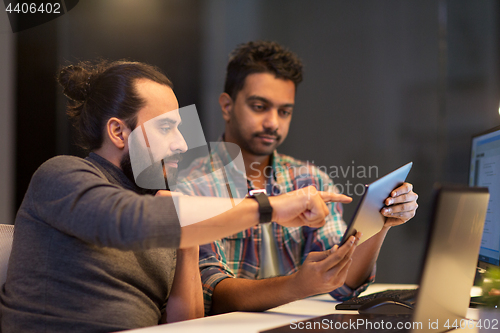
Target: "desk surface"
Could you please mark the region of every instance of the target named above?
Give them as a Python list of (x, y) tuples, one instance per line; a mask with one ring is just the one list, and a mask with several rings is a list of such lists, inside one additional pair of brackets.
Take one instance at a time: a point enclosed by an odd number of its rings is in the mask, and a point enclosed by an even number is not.
[[(146, 333), (165, 332), (180, 332), (187, 333), (196, 332), (211, 333), (209, 332), (219, 333), (224, 332), (253, 333), (268, 329), (285, 325), (289, 325), (293, 321), (300, 321), (337, 312), (348, 314), (357, 314), (357, 311), (341, 311), (335, 310), (336, 301), (329, 294), (324, 294), (289, 303), (269, 310), (264, 312), (236, 312), (170, 324), (156, 326), (129, 331), (128, 332)], [(400, 284), (401, 285), (389, 284), (372, 284), (362, 295), (389, 289), (397, 289), (416, 288), (416, 285)], [(479, 315), (477, 309), (469, 309), (468, 314), (468, 318), (477, 319)], [(475, 287), (471, 290), (471, 296), (475, 296), (480, 294), (480, 289)]]

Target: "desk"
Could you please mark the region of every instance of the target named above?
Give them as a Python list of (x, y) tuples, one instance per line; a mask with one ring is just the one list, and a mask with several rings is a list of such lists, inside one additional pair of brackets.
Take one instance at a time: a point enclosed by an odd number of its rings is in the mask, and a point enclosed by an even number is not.
[[(126, 332), (149, 333), (170, 332), (195, 333), (201, 332), (206, 333), (236, 332), (239, 333), (253, 333), (279, 326), (288, 325), (293, 321), (300, 321), (336, 312), (357, 314), (357, 311), (341, 311), (335, 310), (336, 301), (329, 294), (324, 294), (300, 300), (277, 307), (264, 312), (236, 312), (197, 319), (182, 322), (151, 327), (128, 331)], [(398, 289), (415, 288), (418, 286), (405, 284), (400, 285), (390, 284), (372, 284), (368, 288), (362, 295), (389, 289)], [(472, 319), (478, 319), (478, 309), (469, 309), (467, 316)], [(480, 295), (480, 288), (473, 288), (471, 292), (471, 296), (475, 296)]]

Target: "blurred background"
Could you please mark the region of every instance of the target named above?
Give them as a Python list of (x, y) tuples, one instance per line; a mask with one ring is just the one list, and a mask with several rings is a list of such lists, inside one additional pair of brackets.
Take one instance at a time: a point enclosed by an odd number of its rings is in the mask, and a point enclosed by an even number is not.
[(294, 51), (304, 61), (304, 80), (298, 88), (295, 109), (289, 136), (279, 151), (312, 162), (328, 171), (349, 170), (348, 175), (332, 174), (335, 182), (355, 197), (355, 202), (344, 207), (344, 219), (349, 222), (356, 204), (355, 185), (368, 183), (410, 161), (415, 162), (408, 179), (420, 196), (417, 216), (407, 224), (391, 230), (385, 242), (378, 264), (377, 282), (398, 283), (417, 283), (431, 212), (433, 184), (437, 182), (467, 184), (471, 135), (499, 125), (500, 33), (500, 3), (496, 0), (361, 0), (355, 1), (241, 0), (80, 0), (78, 5), (61, 17), (39, 26), (13, 34), (6, 13), (0, 12), (0, 223), (12, 223), (33, 173), (40, 164), (51, 157), (61, 154), (84, 155), (74, 144), (72, 129), (65, 114), (66, 100), (55, 80), (60, 67), (77, 61), (101, 58), (143, 61), (160, 67), (172, 80), (181, 107), (193, 104), (197, 107), (207, 141), (214, 141), (223, 131), (223, 123), (217, 100), (222, 91), (228, 54), (237, 44), (257, 39), (274, 40)]

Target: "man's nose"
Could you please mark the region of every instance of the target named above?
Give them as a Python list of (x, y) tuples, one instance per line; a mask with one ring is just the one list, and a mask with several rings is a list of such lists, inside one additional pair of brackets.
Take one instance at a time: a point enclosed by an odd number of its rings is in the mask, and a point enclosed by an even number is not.
[(181, 132), (180, 132), (177, 128), (175, 137), (170, 146), (170, 150), (175, 153), (183, 153), (187, 151), (188, 147), (186, 142)]
[(266, 113), (263, 125), (266, 128), (273, 130), (273, 131), (277, 129), (278, 127), (279, 121), (278, 110), (274, 108), (273, 108)]

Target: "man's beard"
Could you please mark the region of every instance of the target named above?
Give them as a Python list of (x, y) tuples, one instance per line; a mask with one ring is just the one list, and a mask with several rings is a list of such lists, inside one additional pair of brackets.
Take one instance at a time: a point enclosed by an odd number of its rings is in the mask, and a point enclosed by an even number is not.
[(256, 132), (252, 134), (251, 138), (257, 138), (261, 135), (265, 135), (272, 136), (276, 139), (274, 143), (270, 144), (266, 147), (259, 147), (255, 144), (256, 145), (252, 144), (252, 140), (248, 141), (244, 138), (238, 133), (238, 137), (240, 137), (240, 144), (241, 148), (247, 151), (256, 156), (264, 156), (269, 155), (280, 145), (282, 140), (282, 136), (276, 133), (278, 131), (265, 130), (260, 132)]
[[(244, 127), (233, 111), (231, 120), (233, 124), (231, 132), (233, 137), (237, 140), (235, 143), (239, 145), (241, 149), (246, 151), (253, 155), (258, 156), (266, 156), (272, 154), (275, 149), (282, 143), (282, 135), (278, 134), (276, 130), (267, 129), (267, 128), (262, 131), (252, 133), (250, 138), (245, 138), (242, 134), (243, 131), (239, 131)], [(255, 138), (257, 138), (261, 135), (265, 135), (275, 137), (276, 139), (274, 143), (270, 144), (266, 147), (259, 147), (251, 141)]]
[[(137, 182), (134, 176), (130, 156), (130, 155), (127, 151), (123, 156), (120, 162), (120, 166), (125, 175), (134, 183), (138, 186), (143, 188), (155, 190), (165, 189), (170, 190), (177, 185), (178, 168), (174, 167), (170, 167), (164, 164), (170, 161), (182, 161), (182, 155), (178, 154), (170, 156), (158, 162), (156, 162), (151, 166), (142, 171), (137, 177)], [(146, 187), (140, 186), (146, 184)], [(160, 173), (163, 177), (159, 177)]]

